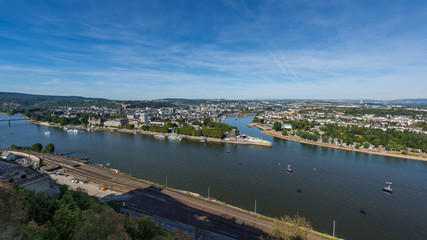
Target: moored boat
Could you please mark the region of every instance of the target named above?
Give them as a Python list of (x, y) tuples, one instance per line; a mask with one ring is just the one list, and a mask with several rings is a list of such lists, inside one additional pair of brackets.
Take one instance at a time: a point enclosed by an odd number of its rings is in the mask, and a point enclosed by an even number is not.
[(180, 141), (183, 139), (181, 137), (175, 136), (168, 136), (169, 141), (170, 140), (176, 141)]
[(165, 136), (161, 135), (154, 135), (154, 138), (164, 140), (165, 138)]
[(68, 128), (67, 133), (72, 134), (77, 134), (78, 132), (78, 130), (76, 129), (69, 129)]

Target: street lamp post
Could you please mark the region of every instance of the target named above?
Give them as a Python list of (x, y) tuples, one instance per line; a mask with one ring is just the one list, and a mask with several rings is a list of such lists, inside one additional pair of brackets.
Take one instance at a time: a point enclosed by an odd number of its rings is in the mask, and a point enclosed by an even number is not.
[(109, 188), (111, 192), (111, 181), (110, 174), (110, 170), (109, 170), (111, 165), (108, 161), (106, 165), (107, 167), (108, 174), (109, 180)]

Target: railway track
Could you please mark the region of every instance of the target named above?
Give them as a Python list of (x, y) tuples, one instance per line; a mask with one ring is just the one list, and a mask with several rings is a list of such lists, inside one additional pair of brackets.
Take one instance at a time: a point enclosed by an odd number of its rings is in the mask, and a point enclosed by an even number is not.
[[(82, 180), (86, 179), (102, 186), (108, 186), (111, 184), (112, 189), (116, 191), (126, 192), (130, 192), (137, 197), (148, 196), (153, 199), (157, 199), (159, 205), (170, 208), (186, 206), (191, 209), (209, 214), (221, 218), (226, 219), (227, 223), (228, 229), (239, 229), (240, 232), (245, 231), (246, 226), (250, 226), (252, 230), (251, 234), (258, 237), (260, 233), (269, 231), (271, 228), (271, 220), (258, 217), (257, 215), (234, 207), (198, 198), (180, 191), (168, 189), (158, 186), (153, 185), (140, 181), (115, 173), (110, 170), (100, 166), (90, 164), (86, 164), (70, 158), (59, 155), (39, 154), (34, 154), (47, 163), (60, 166), (69, 174)], [(310, 239), (329, 239), (316, 234), (311, 234)], [(66, 164), (63, 162), (70, 162), (81, 165), (74, 167)]]

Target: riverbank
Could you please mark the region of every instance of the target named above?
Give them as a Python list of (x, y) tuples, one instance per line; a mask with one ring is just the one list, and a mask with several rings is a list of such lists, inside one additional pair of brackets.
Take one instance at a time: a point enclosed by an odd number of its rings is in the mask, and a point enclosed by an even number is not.
[[(82, 164), (82, 162), (75, 159), (59, 155), (36, 153), (31, 153), (42, 159), (46, 163), (62, 167), (59, 171), (72, 176), (65, 180), (60, 177), (62, 183), (70, 184), (76, 187), (81, 186), (93, 185), (91, 192), (104, 195), (98, 196), (103, 198), (108, 197), (99, 188), (103, 186), (112, 186), (107, 191), (117, 192), (118, 197), (124, 193), (130, 194), (135, 196), (126, 205), (136, 208), (149, 214), (153, 214), (177, 221), (186, 222), (189, 208), (194, 215), (209, 214), (209, 218), (212, 222), (214, 226), (219, 226), (218, 230), (238, 234), (232, 238), (243, 239), (243, 231), (251, 229), (260, 230), (265, 233), (272, 229), (271, 222), (273, 219), (257, 213), (224, 203), (210, 197), (204, 197), (199, 194), (175, 189), (165, 186), (140, 179), (113, 170), (107, 171), (104, 167), (93, 164)], [(319, 240), (328, 239), (336, 239), (327, 234), (317, 232), (313, 230), (309, 230), (309, 239)], [(86, 179), (85, 184), (76, 184), (71, 182), (71, 179)], [(71, 164), (64, 164), (64, 162), (69, 163), (75, 163), (76, 167)], [(140, 204), (142, 200), (144, 204)]]
[(268, 130), (273, 128), (270, 126), (265, 125), (257, 123), (250, 123), (246, 126), (250, 127), (254, 127), (253, 126), (263, 130)]
[[(267, 129), (260, 132), (272, 136), (301, 143), (315, 145), (325, 147), (340, 149), (365, 153), (380, 155), (384, 156), (400, 158), (416, 160), (427, 161), (427, 154), (423, 153), (421, 153), (417, 156), (409, 155), (405, 155), (399, 152), (395, 152), (383, 150), (361, 149), (357, 149), (353, 147), (349, 147), (339, 146), (333, 144), (316, 142), (292, 136), (285, 136), (279, 131), (275, 131), (271, 129)], [(408, 153), (411, 154), (413, 153)]]
[(146, 131), (135, 129), (113, 128), (109, 127), (101, 128), (98, 127), (94, 128), (90, 128), (79, 126), (61, 126), (60, 124), (37, 121), (25, 118), (26, 120), (34, 124), (38, 125), (61, 128), (62, 127), (68, 127), (74, 129), (95, 131), (111, 131), (116, 132), (136, 134), (151, 135), (159, 135), (167, 137), (172, 136), (176, 136), (185, 139), (194, 141), (216, 143), (226, 143), (246, 145), (252, 145), (269, 147), (273, 146), (271, 142), (259, 139), (254, 138), (249, 136), (245, 139), (223, 139), (200, 136), (181, 135), (174, 133), (166, 133)]

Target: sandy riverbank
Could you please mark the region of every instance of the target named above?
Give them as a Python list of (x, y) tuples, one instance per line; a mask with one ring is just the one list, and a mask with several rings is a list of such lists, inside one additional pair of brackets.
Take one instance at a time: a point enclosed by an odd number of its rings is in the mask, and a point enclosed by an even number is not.
[(250, 123), (246, 126), (250, 127), (254, 127), (253, 126), (263, 130), (268, 130), (272, 129), (272, 127), (265, 125), (257, 123)]
[[(148, 135), (161, 135), (166, 137), (171, 136), (177, 136), (186, 139), (190, 140), (199, 141), (199, 142), (203, 140), (206, 142), (225, 143), (237, 144), (246, 145), (252, 145), (270, 147), (272, 146), (272, 143), (267, 141), (252, 141), (230, 140), (200, 136), (178, 135), (175, 133), (165, 133), (146, 131), (134, 129), (114, 128), (90, 128), (90, 130), (97, 131), (111, 131), (125, 133), (139, 134)], [(59, 124), (37, 121), (26, 119), (30, 122), (39, 125), (53, 127), (59, 127), (57, 128), (63, 127)], [(73, 129), (77, 129), (86, 130), (88, 127), (74, 126), (65, 126)]]
[(384, 156), (400, 158), (416, 160), (427, 161), (427, 154), (423, 153), (416, 154), (419, 156), (405, 155), (399, 152), (394, 152), (383, 150), (360, 149), (357, 149), (353, 147), (343, 147), (327, 143), (321, 143), (308, 140), (292, 136), (284, 136), (280, 131), (268, 130), (263, 130), (262, 133), (276, 137), (301, 143), (315, 145), (325, 147), (335, 148), (340, 149), (365, 153), (380, 155)]

